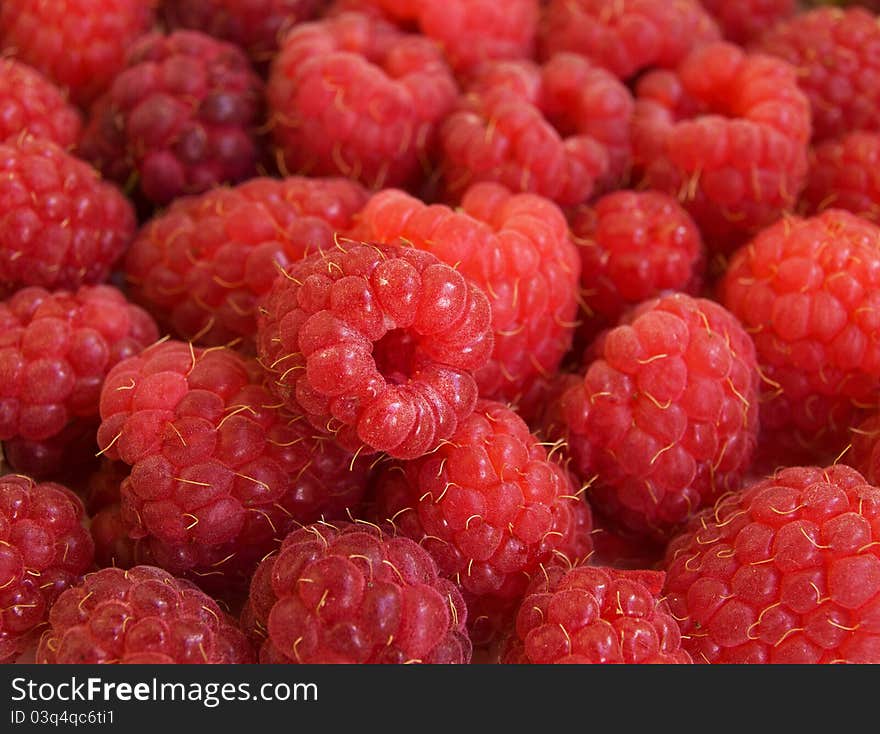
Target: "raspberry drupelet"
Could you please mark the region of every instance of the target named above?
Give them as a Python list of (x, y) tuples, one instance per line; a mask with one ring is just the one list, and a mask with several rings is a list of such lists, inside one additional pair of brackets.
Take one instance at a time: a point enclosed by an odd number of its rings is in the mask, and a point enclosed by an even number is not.
[(612, 74), (573, 53), (560, 53), (542, 65), (527, 60), (490, 62), (481, 67), (441, 129), (443, 183), (447, 197), (457, 201), (473, 183), (488, 181), (500, 183), (513, 191), (537, 193), (563, 206), (578, 205), (605, 188), (614, 188), (627, 177), (630, 155), (630, 120), (634, 109), (631, 92)]
[(587, 496), (593, 508), (619, 529), (661, 541), (667, 538), (693, 513), (725, 492), (737, 489), (750, 464), (757, 441), (759, 378), (753, 342), (734, 315), (713, 301), (675, 293), (639, 305), (621, 325), (605, 333), (595, 344), (595, 356), (582, 379), (563, 394), (559, 411), (564, 422), (572, 471), (590, 486)]
[(57, 597), (92, 566), (94, 550), (91, 537), (83, 525), (84, 508), (79, 498), (65, 486), (49, 482), (37, 483), (25, 476), (8, 474), (0, 477), (0, 611), (0, 663), (11, 663), (47, 621), (50, 608)]
[(820, 459), (820, 463), (831, 463), (846, 446), (848, 429), (876, 409), (880, 386), (880, 227), (846, 211), (829, 209), (817, 216), (805, 219), (789, 217), (761, 233), (734, 255), (719, 288), (720, 301), (740, 320), (753, 337), (762, 374), (761, 427), (760, 453), (768, 469)]
[(711, 253), (727, 254), (794, 206), (806, 181), (808, 144), (811, 130), (809, 101), (797, 85), (797, 69), (786, 62), (766, 54), (749, 54), (731, 43), (720, 42), (700, 47), (687, 56), (674, 71), (660, 70), (647, 73), (637, 82), (633, 132), (634, 178), (642, 186), (676, 196), (698, 225)]
[(510, 664), (688, 664), (692, 662), (690, 655), (683, 649), (680, 629), (661, 596), (664, 574), (657, 571), (639, 571), (580, 565), (571, 567), (555, 562), (533, 579), (518, 609), (514, 630), (503, 643), (500, 662)]
[(114, 185), (102, 181), (93, 167), (69, 154), (53, 142), (24, 134), (0, 142), (0, 297), (25, 286), (74, 289), (81, 285), (99, 283), (106, 280), (135, 233), (136, 223), (133, 206)]
[(333, 248), (335, 233), (351, 228), (353, 215), (365, 205), (368, 193), (357, 184), (345, 179), (314, 179), (293, 176), (285, 179), (255, 178), (235, 187), (215, 189), (198, 196), (179, 198), (168, 209), (147, 222), (135, 238), (124, 260), (125, 274), (132, 298), (147, 307), (153, 315), (175, 335), (201, 345), (215, 346), (242, 340), (241, 349), (253, 349), (258, 301), (269, 291), (281, 268), (289, 266), (307, 254)]
[(357, 13), (346, 13), (297, 26), (286, 36), (272, 64), (267, 88), (270, 122), (283, 172), (313, 176), (345, 176), (376, 190), (390, 186), (418, 187), (429, 174), (435, 145), (436, 128), (454, 104), (459, 90), (439, 48), (427, 38), (401, 31), (387, 21)]
[(176, 578), (158, 567), (141, 565), (130, 569), (105, 568), (86, 575), (82, 582), (64, 592), (54, 604), (49, 615), (49, 627), (42, 635), (37, 651), (37, 662), (45, 664), (243, 664), (254, 662), (254, 652), (233, 618), (229, 617), (214, 600), (188, 581)]
[(715, 507), (701, 512), (667, 547), (665, 597), (682, 630), (683, 646), (697, 663), (805, 664), (841, 662), (880, 663), (880, 544), (877, 537), (880, 524), (880, 491), (849, 466), (790, 467), (720, 499)]
[(120, 487), (121, 511), (130, 539), (143, 541), (143, 558), (177, 575), (187, 575), (204, 587), (224, 586), (227, 591), (242, 587), (262, 556), (274, 549), (291, 527), (323, 518), (336, 518), (356, 511), (366, 485), (367, 465), (330, 441), (317, 436), (302, 416), (285, 411), (263, 385), (263, 375), (256, 363), (224, 348), (198, 349), (189, 344), (171, 341), (156, 345), (116, 366), (106, 378), (101, 392), (101, 425), (96, 436), (104, 457), (129, 464), (132, 472)]
[(714, 18), (720, 27), (726, 39), (739, 45), (744, 45), (759, 38), (761, 34), (782, 20), (793, 16), (799, 9), (797, 0), (738, 0), (732, 3), (728, 0), (700, 0), (701, 4)]
[(240, 48), (195, 31), (176, 31), (166, 36), (157, 32), (143, 36), (130, 50), (126, 62), (108, 91), (93, 104), (79, 151), (110, 179), (130, 187), (136, 182), (138, 191), (151, 203), (163, 205), (181, 195), (199, 193), (226, 183), (234, 183), (256, 175), (259, 152), (257, 129), (263, 118), (263, 85)]
[(533, 194), (514, 194), (499, 184), (485, 183), (469, 187), (457, 209), (438, 204), (428, 205), (397, 189), (376, 193), (356, 218), (353, 238), (388, 243), (405, 243), (432, 253), (478, 285), (487, 295), (491, 304), (494, 348), (490, 361), (475, 374), (481, 397), (512, 402), (525, 417), (537, 412), (545, 396), (548, 381), (571, 346), (577, 310), (578, 258), (563, 214), (553, 202)]
[(396, 537), (368, 523), (317, 523), (298, 529), (286, 537), (279, 551), (262, 561), (251, 583), (249, 599), (242, 614), (242, 626), (258, 649), (259, 663), (343, 664), (398, 664), (402, 663), (457, 664), (470, 663), (472, 646), (465, 630), (467, 612), (461, 594), (452, 582), (439, 576), (436, 565), (428, 553), (408, 538)]
[(290, 408), (307, 416), (313, 426), (351, 451), (370, 453), (383, 451), (396, 458), (414, 458), (432, 451), (453, 434), (459, 422), (472, 412), (478, 396), (474, 373), (489, 361), (493, 347), (490, 302), (482, 290), (433, 254), (412, 247), (346, 242), (299, 261), (278, 278), (263, 304), (258, 326), (257, 345), (261, 363), (270, 377), (270, 386)]

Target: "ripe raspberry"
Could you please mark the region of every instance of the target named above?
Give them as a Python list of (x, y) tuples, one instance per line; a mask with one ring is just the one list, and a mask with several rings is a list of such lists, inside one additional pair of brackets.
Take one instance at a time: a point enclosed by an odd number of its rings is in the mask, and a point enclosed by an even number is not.
[(152, 203), (163, 205), (180, 195), (198, 193), (225, 183), (234, 183), (255, 175), (258, 152), (256, 130), (262, 115), (263, 85), (238, 47), (194, 31), (177, 31), (166, 36), (159, 33), (146, 34), (130, 51), (125, 68), (118, 74), (108, 92), (94, 103), (80, 146), (80, 155), (94, 163), (106, 177), (126, 185), (136, 176), (140, 192)]
[(630, 91), (612, 75), (574, 54), (559, 54), (541, 66), (529, 61), (497, 61), (482, 66), (454, 112), (447, 117), (441, 129), (444, 180), (448, 196), (458, 198), (473, 182), (496, 181), (513, 190), (537, 193), (563, 205), (576, 205), (588, 199), (596, 190), (615, 185), (626, 176), (630, 154), (630, 119), (634, 108)]
[(81, 523), (84, 513), (82, 502), (65, 486), (53, 483), (39, 483), (20, 475), (8, 474), (0, 478), (0, 611), (0, 662), (11, 662), (45, 623), (54, 600), (92, 565), (93, 559), (93, 545), (90, 535)]
[(105, 280), (134, 234), (136, 225), (134, 210), (125, 197), (113, 186), (100, 180), (97, 172), (50, 141), (25, 135), (0, 142), (0, 295), (30, 285), (52, 289), (77, 287), (85, 283), (97, 283)]
[(634, 163), (643, 186), (676, 195), (697, 223), (708, 247), (715, 252), (728, 253), (750, 236), (777, 219), (784, 210), (792, 208), (804, 184), (807, 170), (807, 145), (810, 135), (810, 105), (797, 85), (795, 68), (776, 58), (761, 54), (748, 54), (732, 44), (720, 42), (703, 46), (690, 54), (675, 71), (654, 71), (639, 79), (633, 126)]
[(415, 458), (433, 450), (455, 432), (457, 424), (472, 412), (478, 395), (473, 373), (488, 362), (493, 346), (490, 303), (482, 291), (449, 265), (441, 263), (433, 254), (408, 247), (341, 242), (336, 248), (303, 259), (278, 278), (264, 303), (258, 326), (257, 345), (261, 363), (273, 379), (272, 389), (291, 407), (307, 416), (314, 428), (332, 435), (350, 451), (384, 451), (397, 458)]
[(438, 576), (436, 565), (427, 552), (409, 539), (388, 535), (375, 526), (363, 523), (316, 524), (296, 530), (286, 537), (279, 551), (262, 562), (252, 580), (249, 599), (242, 614), (242, 625), (259, 649), (259, 663), (344, 663), (348, 664), (407, 663), (448, 664), (471, 662), (471, 644), (465, 631), (466, 611), (460, 592), (451, 582)]
[(155, 567), (142, 565), (131, 569), (106, 568), (87, 575), (81, 584), (69, 589), (58, 598), (49, 615), (50, 628), (43, 633), (37, 652), (37, 663), (52, 664), (240, 664), (254, 662), (253, 650), (233, 620), (222, 611), (216, 602), (192, 584)]
[(291, 172), (319, 176), (345, 176), (377, 189), (387, 186), (418, 185), (423, 179), (435, 145), (436, 127), (454, 104), (458, 88), (438, 48), (425, 37), (405, 33), (383, 20), (356, 13), (346, 13), (297, 26), (285, 38), (271, 68), (267, 90), (272, 131), (284, 164)]
[(164, 0), (161, 8), (164, 19), (171, 29), (184, 28), (200, 31), (215, 37), (234, 43), (246, 51), (254, 61), (259, 63), (269, 61), (278, 49), (278, 41), (294, 24), (313, 18), (324, 0)]
[(771, 465), (790, 465), (816, 457), (823, 463), (832, 461), (847, 443), (847, 429), (861, 421), (880, 396), (880, 342), (880, 291), (880, 228), (848, 212), (831, 209), (808, 219), (789, 217), (767, 229), (734, 255), (719, 290), (720, 301), (739, 318), (754, 340), (758, 361), (765, 379), (762, 385), (761, 420), (762, 431), (761, 448)]
[(282, 179), (257, 178), (233, 188), (218, 188), (198, 196), (179, 199), (143, 227), (129, 249), (124, 265), (132, 297), (147, 307), (161, 323), (185, 340), (212, 346), (243, 338), (250, 346), (255, 335), (257, 301), (268, 292), (281, 267), (287, 267), (310, 252), (333, 248), (335, 232), (350, 228), (353, 215), (366, 204), (367, 194), (358, 184), (342, 179), (312, 179), (293, 177)]
[(880, 131), (880, 60), (875, 50), (880, 42), (880, 27), (875, 16), (864, 8), (818, 8), (798, 14), (775, 25), (759, 38), (754, 48), (786, 60), (798, 69), (798, 83), (809, 99), (813, 118), (813, 140), (817, 142), (858, 129)]
[(154, 0), (4, 0), (0, 5), (0, 50), (11, 51), (13, 55), (42, 72), (60, 86), (68, 89), (72, 100), (81, 106), (87, 106), (109, 86), (123, 62), (126, 52), (138, 36), (147, 31), (153, 23)]
[(697, 225), (673, 197), (657, 191), (617, 191), (601, 198), (590, 206), (580, 207), (570, 216), (571, 231), (581, 259), (581, 303), (585, 312), (579, 333), (583, 341), (588, 342), (601, 330), (613, 326), (628, 308), (670, 290), (685, 291), (696, 294), (701, 287), (704, 261), (702, 240)]
[(562, 50), (580, 54), (622, 79), (630, 79), (643, 70), (658, 66), (674, 67), (695, 47), (721, 39), (721, 32), (712, 17), (696, 0), (620, 0), (610, 3), (606, 0), (548, 0), (541, 26), (541, 54), (545, 59)]
[(460, 208), (453, 209), (438, 204), (429, 206), (397, 189), (377, 193), (357, 216), (354, 238), (385, 243), (407, 243), (433, 254), (479, 286), (490, 299), (495, 348), (489, 363), (475, 374), (481, 397), (516, 403), (521, 414), (528, 416), (537, 411), (544, 397), (549, 376), (555, 372), (570, 347), (577, 308), (577, 255), (563, 214), (554, 203), (533, 194), (515, 194), (495, 183), (476, 184), (465, 192)]
[(780, 21), (796, 14), (799, 10), (797, 0), (738, 0), (734, 3), (727, 0), (700, 0), (701, 4), (714, 18), (720, 27), (726, 39), (739, 45), (744, 45), (760, 36), (760, 34)]
[(503, 645), (500, 662), (510, 664), (545, 664), (556, 663), (579, 664), (687, 664), (692, 662), (690, 655), (682, 649), (681, 633), (664, 600), (659, 597), (664, 577), (663, 572), (622, 570), (589, 566), (567, 567), (556, 562), (535, 577), (519, 607), (515, 628)]
[(815, 466), (787, 468), (723, 499), (693, 519), (689, 527), (668, 545), (665, 592), (671, 611), (681, 626), (684, 646), (698, 663), (880, 663), (880, 542), (880, 491), (849, 466), (835, 465), (825, 469)]
[(313, 432), (302, 417), (285, 412), (264, 386), (256, 364), (227, 349), (196, 349), (186, 343), (170, 341), (152, 347), (118, 365), (108, 375), (101, 390), (101, 424), (96, 437), (105, 457), (131, 465), (131, 476), (123, 482), (120, 492), (123, 516), (133, 540), (144, 539), (151, 562), (179, 576), (188, 573), (201, 580), (221, 582), (231, 588), (248, 578), (259, 559), (272, 549), (294, 524), (341, 516), (357, 506), (366, 484), (366, 465)]
[(845, 209), (875, 222), (880, 222), (880, 133), (855, 131), (838, 138), (829, 139), (814, 146), (810, 153), (810, 167), (807, 183), (801, 198), (801, 209), (807, 214), (814, 214), (829, 208)]
[(78, 142), (82, 125), (80, 112), (68, 102), (61, 90), (39, 72), (27, 65), (10, 58), (0, 58), (0, 141), (24, 131), (36, 137), (49, 139), (63, 148), (71, 148)]
[(715, 302), (676, 293), (641, 304), (622, 325), (607, 332), (596, 345), (597, 358), (590, 364), (582, 381), (563, 393), (561, 411), (567, 430), (572, 469), (581, 480), (592, 483), (587, 497), (592, 505), (619, 528), (663, 540), (700, 507), (715, 500), (721, 493), (736, 489), (752, 458), (758, 425), (758, 374), (753, 343), (736, 318)]

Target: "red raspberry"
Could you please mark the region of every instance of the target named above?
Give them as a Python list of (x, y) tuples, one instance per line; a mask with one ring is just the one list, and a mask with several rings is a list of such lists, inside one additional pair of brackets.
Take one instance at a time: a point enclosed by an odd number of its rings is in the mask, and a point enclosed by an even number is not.
[(489, 363), (475, 374), (482, 397), (517, 403), (522, 415), (535, 413), (543, 400), (547, 382), (570, 348), (577, 307), (578, 258), (563, 215), (555, 204), (534, 194), (514, 194), (498, 184), (484, 183), (470, 187), (456, 210), (440, 204), (429, 206), (399, 190), (386, 190), (375, 195), (356, 218), (355, 238), (386, 243), (405, 243), (430, 252), (481, 287), (491, 301), (494, 350)]
[(63, 148), (71, 148), (78, 142), (82, 125), (81, 113), (68, 102), (63, 92), (39, 72), (27, 65), (10, 58), (0, 58), (0, 141), (24, 131), (36, 137), (49, 139)]
[(625, 177), (630, 157), (630, 119), (634, 108), (630, 91), (612, 75), (576, 54), (559, 54), (540, 67), (530, 61), (499, 61), (483, 65), (453, 113), (448, 116), (441, 129), (444, 181), (449, 197), (458, 198), (473, 182), (496, 181), (513, 190), (537, 193), (563, 205), (579, 204), (603, 187), (614, 186)]
[(409, 539), (388, 535), (375, 526), (363, 523), (314, 524), (293, 532), (285, 538), (280, 550), (263, 561), (252, 579), (249, 600), (242, 614), (242, 625), (259, 647), (259, 663), (364, 663), (414, 663), (443, 664), (471, 662), (471, 644), (465, 632), (466, 610), (460, 592), (451, 582), (438, 576), (436, 565), (427, 552)]
[(778, 23), (761, 36), (755, 46), (758, 50), (785, 59), (798, 69), (798, 83), (809, 99), (813, 117), (813, 140), (819, 141), (859, 129), (880, 131), (880, 60), (876, 50), (880, 41), (880, 29), (876, 16), (863, 8), (817, 8)]
[(37, 652), (37, 662), (52, 664), (240, 664), (253, 662), (253, 651), (233, 620), (222, 611), (216, 602), (189, 582), (176, 578), (159, 568), (143, 565), (127, 570), (106, 568), (87, 575), (81, 584), (65, 591), (53, 606), (49, 616), (50, 628), (43, 633)]
[(0, 662), (11, 663), (46, 622), (52, 602), (90, 567), (93, 561), (93, 544), (89, 534), (82, 524), (84, 510), (81, 501), (65, 486), (53, 483), (36, 483), (25, 476), (8, 474), (0, 478), (0, 611)]
[(281, 267), (287, 267), (310, 252), (333, 248), (335, 232), (349, 229), (353, 215), (366, 204), (367, 194), (359, 185), (344, 179), (312, 179), (293, 177), (282, 179), (257, 178), (233, 188), (218, 188), (198, 196), (179, 199), (145, 225), (132, 243), (124, 263), (133, 298), (147, 307), (170, 330), (185, 339), (207, 345), (223, 345), (239, 338), (251, 344), (255, 334), (257, 301), (268, 292)]
[(200, 31), (236, 44), (246, 51), (255, 62), (267, 62), (277, 51), (279, 39), (295, 24), (315, 17), (324, 0), (164, 0), (162, 6), (163, 17), (170, 28), (185, 28)]
[(154, 0), (4, 0), (0, 5), (0, 50), (9, 50), (18, 58), (42, 72), (60, 86), (68, 88), (73, 101), (85, 107), (108, 87), (122, 65), (126, 52), (138, 36), (147, 31), (153, 23)]
[(585, 312), (582, 326), (579, 331), (582, 339), (588, 341), (604, 328), (614, 326), (628, 308), (670, 290), (697, 294), (701, 288), (704, 262), (703, 247), (699, 230), (690, 215), (669, 195), (655, 191), (617, 191), (601, 198), (590, 206), (580, 207), (570, 216), (571, 231), (579, 251), (581, 263), (581, 303)]
[(490, 304), (483, 291), (429, 252), (401, 246), (341, 243), (335, 248), (306, 258), (279, 277), (265, 301), (259, 323), (257, 346), (261, 362), (274, 381), (272, 387), (288, 405), (305, 414), (316, 429), (333, 436), (350, 451), (384, 451), (397, 458), (414, 458), (434, 450), (456, 430), (457, 424), (472, 412), (478, 395), (473, 373), (488, 362), (493, 346)]
[(836, 465), (827, 467), (790, 467), (725, 498), (693, 519), (689, 527), (671, 542), (667, 551), (665, 593), (672, 613), (681, 624), (683, 645), (698, 663), (880, 663), (880, 491), (849, 466)]
[(793, 16), (799, 9), (797, 0), (737, 0), (733, 2), (726, 0), (699, 0), (704, 8), (713, 16), (723, 32), (725, 38), (737, 44), (742, 45), (754, 40), (763, 32), (781, 20)]
[(134, 210), (126, 198), (112, 185), (101, 181), (96, 171), (50, 141), (29, 136), (19, 136), (0, 143), (0, 295), (28, 285), (56, 288), (75, 288), (82, 284), (104, 281), (134, 235), (136, 224)]
[(418, 185), (423, 180), (435, 143), (436, 127), (454, 104), (458, 89), (438, 47), (424, 37), (403, 32), (383, 20), (356, 13), (346, 13), (296, 27), (285, 38), (271, 68), (267, 90), (273, 134), (287, 170), (314, 176), (344, 176), (378, 189), (387, 186)]
[(628, 0), (548, 0), (541, 28), (541, 53), (545, 59), (561, 51), (570, 51), (584, 56), (622, 79), (629, 79), (641, 71), (657, 66), (674, 67), (695, 47), (721, 39), (721, 32), (712, 17), (696, 0)]
[(737, 488), (750, 463), (757, 439), (759, 378), (752, 341), (734, 316), (714, 302), (676, 293), (641, 304), (622, 325), (607, 332), (596, 345), (597, 358), (590, 364), (582, 381), (565, 392), (560, 401), (574, 473), (590, 484), (589, 502), (619, 528), (663, 540), (700, 507), (715, 500), (720, 494)]
[(771, 465), (791, 465), (817, 456), (822, 463), (832, 461), (846, 444), (847, 429), (861, 420), (880, 397), (880, 230), (873, 224), (843, 210), (830, 209), (817, 216), (805, 219), (789, 217), (764, 231), (734, 255), (719, 290), (720, 301), (738, 317), (753, 337), (764, 380), (761, 405), (762, 449)]
[(687, 664), (692, 662), (690, 655), (682, 649), (681, 632), (665, 601), (659, 597), (664, 577), (662, 572), (621, 570), (589, 566), (569, 567), (556, 563), (536, 575), (519, 607), (515, 628), (502, 647), (501, 662), (509, 664), (545, 664), (556, 663), (579, 664)]
[(690, 54), (675, 71), (654, 71), (639, 79), (633, 127), (634, 162), (643, 186), (676, 195), (697, 223), (709, 249), (726, 254), (756, 232), (776, 220), (784, 210), (792, 208), (806, 180), (810, 117), (809, 103), (797, 85), (796, 68), (771, 56), (747, 53), (732, 44), (720, 42), (703, 46)]
[(257, 366), (228, 349), (196, 349), (188, 344), (171, 341), (157, 345), (117, 365), (106, 378), (101, 392), (101, 424), (96, 437), (105, 457), (131, 465), (131, 475), (120, 487), (122, 510), (132, 540), (144, 539), (151, 561), (177, 575), (187, 573), (232, 587), (250, 575), (255, 565), (294, 524), (342, 516), (359, 502), (366, 485), (366, 466), (332, 443), (316, 436), (303, 418), (285, 411), (263, 385)]
[(829, 139), (814, 146), (810, 153), (810, 167), (807, 184), (802, 194), (801, 207), (806, 214), (814, 214), (829, 208), (846, 209), (875, 222), (880, 222), (880, 139), (880, 132), (869, 132), (855, 131), (838, 138)]
[(130, 50), (125, 68), (118, 74), (108, 92), (94, 104), (80, 147), (81, 156), (93, 162), (108, 178), (127, 185), (135, 175), (140, 191), (150, 202), (163, 205), (180, 195), (198, 193), (225, 183), (233, 183), (255, 176), (258, 153), (256, 129), (262, 114), (263, 86), (240, 48), (194, 31), (177, 31), (166, 36), (159, 33), (146, 35)]

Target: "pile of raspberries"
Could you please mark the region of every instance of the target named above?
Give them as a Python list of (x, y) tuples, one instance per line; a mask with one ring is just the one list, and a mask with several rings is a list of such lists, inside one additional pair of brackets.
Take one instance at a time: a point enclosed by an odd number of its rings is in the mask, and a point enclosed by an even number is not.
[(342, 663), (505, 664), (880, 663), (880, 21), (877, 4), (744, 0), (2, 0), (0, 27), (0, 663)]

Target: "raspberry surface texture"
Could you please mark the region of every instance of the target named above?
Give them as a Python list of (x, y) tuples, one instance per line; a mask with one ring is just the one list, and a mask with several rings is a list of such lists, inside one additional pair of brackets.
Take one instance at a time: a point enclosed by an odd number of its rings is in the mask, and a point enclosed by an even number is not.
[(671, 541), (667, 551), (665, 593), (671, 611), (681, 626), (683, 645), (697, 663), (880, 663), (880, 632), (877, 622), (880, 599), (880, 546), (876, 539), (880, 509), (880, 491), (851, 467), (835, 465), (824, 468), (814, 466), (790, 467), (719, 500), (718, 504), (695, 517), (688, 529)]
[(720, 27), (725, 38), (737, 44), (744, 45), (756, 39), (769, 28), (773, 27), (779, 21), (793, 16), (799, 8), (797, 0), (738, 0), (734, 3), (727, 0), (700, 0), (701, 4), (713, 16)]
[(254, 662), (254, 654), (248, 642), (233, 620), (208, 596), (188, 581), (176, 578), (158, 567), (142, 565), (128, 570), (105, 568), (87, 575), (80, 584), (65, 591), (53, 606), (49, 616), (49, 628), (42, 635), (37, 652), (37, 663), (48, 664), (238, 664)]
[(242, 614), (242, 626), (258, 647), (260, 663), (365, 663), (370, 664), (391, 663), (461, 664), (471, 662), (471, 644), (465, 630), (467, 612), (460, 593), (453, 583), (441, 577), (430, 555), (409, 538), (391, 536), (377, 527), (363, 523), (318, 523), (296, 530), (286, 537), (279, 551), (262, 562), (251, 583), (249, 599)]
[(586, 495), (596, 511), (623, 530), (659, 540), (669, 537), (691, 514), (725, 492), (736, 490), (751, 461), (757, 440), (759, 379), (754, 345), (736, 317), (715, 302), (677, 293), (643, 303), (619, 326), (607, 332), (596, 345), (596, 358), (590, 363), (582, 380), (562, 394), (560, 410), (566, 429), (571, 471), (590, 485)]
[(509, 664), (687, 664), (692, 662), (690, 655), (683, 649), (679, 627), (660, 595), (664, 577), (662, 572), (621, 570), (591, 566), (568, 567), (558, 563), (552, 565), (532, 581), (518, 610), (515, 629), (502, 648), (501, 662)]
[(83, 525), (84, 508), (79, 498), (65, 486), (53, 483), (37, 483), (22, 475), (6, 474), (0, 478), (0, 610), (0, 662), (11, 663), (47, 621), (50, 608), (60, 594), (92, 566), (94, 549), (90, 535)]
[(310, 253), (333, 248), (335, 233), (352, 227), (352, 216), (366, 204), (368, 194), (358, 184), (344, 179), (312, 179), (292, 177), (284, 179), (256, 178), (235, 187), (214, 189), (201, 195), (178, 199), (165, 211), (147, 222), (134, 240), (125, 259), (125, 273), (132, 297), (151, 311), (173, 334), (198, 344), (213, 346), (243, 340), (242, 348), (253, 348), (258, 302), (269, 291), (281, 268), (290, 266)]
[(264, 304), (258, 324), (258, 351), (261, 363), (270, 376), (270, 386), (288, 406), (306, 415), (313, 426), (353, 451), (383, 451), (397, 458), (415, 458), (435, 449), (453, 434), (459, 422), (472, 412), (478, 395), (474, 373), (488, 362), (493, 348), (490, 302), (482, 290), (428, 252), (409, 247), (341, 242), (334, 249), (307, 257), (277, 279)]
[(582, 203), (598, 190), (615, 186), (626, 177), (630, 156), (630, 121), (633, 111), (632, 94), (614, 75), (574, 53), (560, 53), (541, 66), (529, 60), (492, 62), (482, 66), (441, 128), (442, 170), (445, 190), (450, 199), (458, 200), (472, 183), (488, 181), (500, 183), (513, 191), (536, 193), (565, 206)]
[(71, 288), (105, 281), (135, 233), (136, 224), (133, 206), (115, 186), (101, 180), (97, 172), (86, 163), (70, 155), (53, 142), (23, 134), (0, 143), (0, 296), (25, 286), (40, 286), (48, 289)]
[(195, 31), (176, 31), (168, 35), (156, 32), (140, 38), (127, 55), (126, 65), (114, 79), (111, 88), (92, 106), (79, 151), (110, 179), (136, 188), (149, 202), (162, 205), (181, 195), (199, 193), (225, 183), (234, 183), (256, 175), (259, 152), (257, 129), (263, 118), (263, 84), (239, 47)]
[(419, 186), (428, 175), (434, 153), (437, 127), (453, 105), (459, 90), (440, 49), (430, 39), (401, 31), (387, 21), (357, 13), (344, 13), (315, 22), (300, 24), (286, 36), (271, 68), (267, 90), (271, 128), (285, 172), (315, 176), (345, 176), (376, 190), (388, 186)]
[(808, 143), (811, 131), (809, 102), (797, 84), (797, 68), (773, 56), (748, 53), (730, 43), (720, 42), (696, 48), (675, 70), (650, 71), (637, 82), (633, 130), (634, 177), (642, 186), (675, 195), (695, 220), (710, 251), (726, 254), (793, 207), (806, 181)]
[(362, 240), (398, 244), (405, 243), (430, 252), (479, 286), (491, 302), (494, 348), (490, 361), (475, 374), (481, 397), (515, 403), (522, 415), (530, 416), (538, 410), (544, 398), (550, 376), (555, 373), (571, 345), (577, 311), (577, 278), (579, 269), (576, 250), (571, 241), (566, 220), (557, 206), (547, 199), (533, 194), (514, 194), (499, 184), (485, 183), (470, 186), (456, 210), (440, 204), (429, 205), (399, 190), (388, 190), (375, 194), (357, 217), (352, 236)]

